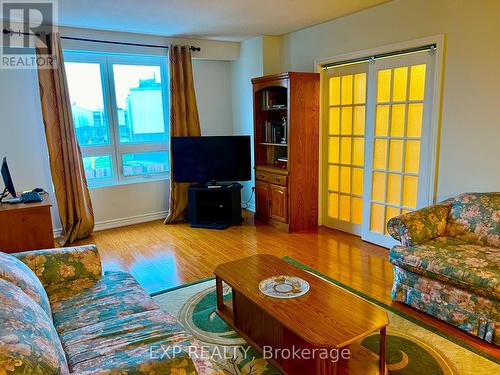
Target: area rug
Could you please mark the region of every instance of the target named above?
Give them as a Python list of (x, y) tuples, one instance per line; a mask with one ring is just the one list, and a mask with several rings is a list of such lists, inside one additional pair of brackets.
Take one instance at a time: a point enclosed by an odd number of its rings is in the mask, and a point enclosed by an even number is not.
[[(207, 373), (211, 375), (271, 375), (282, 374), (269, 363), (240, 337), (215, 313), (216, 299), (214, 279), (207, 279), (174, 288), (155, 294), (154, 298), (160, 305), (162, 309), (175, 315), (184, 327), (210, 353), (211, 367)], [(387, 310), (390, 322), (387, 332), (387, 361), (389, 375), (459, 375), (483, 375), (500, 374), (500, 366), (497, 359), (481, 353), (476, 353), (446, 338), (444, 334), (434, 332), (424, 327), (415, 319), (398, 312), (388, 306), (376, 303)], [(288, 257), (287, 261), (372, 302), (369, 298)], [(378, 332), (360, 341), (360, 344), (372, 351), (374, 358), (378, 358)], [(226, 287), (224, 291), (225, 296), (230, 297), (230, 289)]]

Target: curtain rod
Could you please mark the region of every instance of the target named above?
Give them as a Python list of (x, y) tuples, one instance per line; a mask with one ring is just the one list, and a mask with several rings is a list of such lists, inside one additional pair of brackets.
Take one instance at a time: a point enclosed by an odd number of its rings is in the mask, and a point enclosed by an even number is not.
[[(61, 39), (71, 40), (100, 43), (110, 44), (117, 45), (123, 45), (144, 47), (168, 49), (170, 47), (168, 46), (161, 45), (145, 44), (128, 42), (124, 42), (104, 40), (85, 38), (73, 37), (65, 36), (61, 36)], [(39, 33), (30, 33), (18, 31), (14, 31), (10, 29), (3, 29), (3, 35), (13, 35), (15, 34), (20, 35), (41, 36)], [(193, 46), (189, 46), (190, 51), (201, 51), (200, 47)]]
[(321, 67), (326, 70), (337, 67), (341, 65), (344, 65), (369, 61), (372, 61), (379, 58), (383, 58), (412, 53), (430, 50), (434, 51), (437, 47), (436, 44), (432, 44), (408, 49), (378, 54), (364, 57), (347, 60), (331, 63), (326, 64)]

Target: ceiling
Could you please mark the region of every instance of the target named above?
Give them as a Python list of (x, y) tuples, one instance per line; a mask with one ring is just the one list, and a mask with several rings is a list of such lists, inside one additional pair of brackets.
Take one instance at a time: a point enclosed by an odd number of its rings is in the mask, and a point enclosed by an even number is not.
[(389, 1), (387, 0), (242, 0), (102, 0), (97, 1), (79, 0), (59, 0), (59, 25), (104, 30), (133, 32), (158, 35), (240, 41), (256, 35), (281, 35), (359, 11)]

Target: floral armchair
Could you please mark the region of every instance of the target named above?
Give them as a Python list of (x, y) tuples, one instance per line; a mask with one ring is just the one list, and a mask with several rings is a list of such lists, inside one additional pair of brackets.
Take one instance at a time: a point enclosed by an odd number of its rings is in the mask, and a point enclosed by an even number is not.
[(394, 267), (393, 299), (402, 302), (456, 326), (460, 329), (500, 346), (500, 193), (467, 193), (439, 204), (393, 218), (388, 223), (388, 230), (391, 236), (401, 242), (402, 246), (395, 246), (390, 252), (390, 260)]
[[(193, 346), (192, 337), (185, 332), (173, 316), (163, 311), (129, 273), (120, 272), (102, 273), (100, 258), (96, 246), (83, 246), (18, 253), (14, 256), (0, 252), (0, 374), (70, 374), (181, 374), (192, 375), (197, 373), (196, 365), (188, 354), (188, 346)], [(152, 353), (152, 349), (161, 348), (161, 353)]]

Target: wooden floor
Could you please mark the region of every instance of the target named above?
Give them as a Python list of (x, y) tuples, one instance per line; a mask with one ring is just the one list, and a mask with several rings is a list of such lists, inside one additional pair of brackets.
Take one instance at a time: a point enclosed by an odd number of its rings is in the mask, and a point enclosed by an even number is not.
[(160, 221), (97, 232), (91, 237), (74, 245), (94, 243), (98, 246), (102, 259), (104, 270), (123, 270), (131, 273), (148, 292), (159, 291), (185, 283), (213, 276), (213, 271), (218, 264), (259, 253), (273, 254), (279, 257), (288, 256), (320, 272), (399, 310), (403, 311), (500, 358), (500, 350), (447, 324), (399, 303), (392, 302), (390, 295), (393, 275), (387, 249), (363, 241), (358, 237), (328, 228), (321, 227), (314, 233), (285, 233), (258, 222), (254, 223), (253, 216), (247, 213), (243, 224), (223, 230), (215, 230), (192, 228), (187, 224), (165, 225)]

